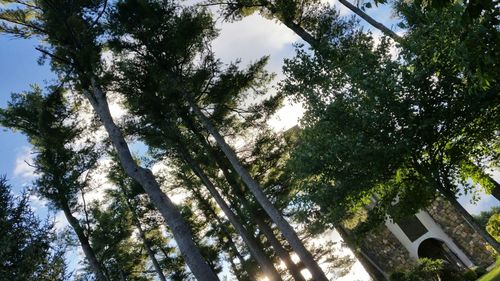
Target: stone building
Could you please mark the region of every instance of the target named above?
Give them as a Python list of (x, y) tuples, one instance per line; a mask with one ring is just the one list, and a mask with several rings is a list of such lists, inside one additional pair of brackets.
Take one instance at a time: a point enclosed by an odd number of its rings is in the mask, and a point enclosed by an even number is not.
[(366, 258), (371, 264), (375, 268), (387, 278), (391, 272), (407, 269), (415, 265), (418, 259), (423, 257), (443, 259), (451, 266), (461, 269), (474, 268), (478, 266), (486, 268), (494, 264), (495, 260), (485, 240), (469, 225), (458, 211), (446, 200), (438, 198), (427, 208), (412, 216), (398, 222), (388, 220), (382, 225), (370, 232), (363, 240), (360, 246)]

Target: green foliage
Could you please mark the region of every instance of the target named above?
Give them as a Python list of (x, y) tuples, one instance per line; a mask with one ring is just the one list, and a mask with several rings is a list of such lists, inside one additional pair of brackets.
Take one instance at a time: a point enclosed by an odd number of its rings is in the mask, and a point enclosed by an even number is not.
[(28, 203), (29, 201), (28, 196), (25, 192), (18, 198), (14, 198), (10, 192), (10, 187), (7, 183), (5, 177), (0, 177), (0, 275), (3, 280), (21, 281), (28, 280), (53, 281), (60, 281), (69, 280), (70, 274), (67, 273), (64, 257), (64, 249), (56, 244), (57, 237), (53, 228), (53, 224), (46, 222), (41, 222), (35, 215)]
[(465, 269), (461, 272), (451, 268), (442, 260), (434, 260), (426, 258), (422, 258), (418, 260), (418, 264), (411, 269), (392, 273), (389, 280), (398, 281), (467, 281), (475, 281), (480, 276), (477, 271), (478, 270)]
[(488, 221), (492, 215), (500, 213), (500, 207), (492, 207), (491, 209), (487, 211), (483, 211), (479, 214), (474, 216), (479, 225), (485, 229), (488, 222)]
[(490, 271), (486, 273), (487, 272), (482, 273), (485, 275), (480, 276), (482, 277), (477, 280), (480, 281), (496, 281), (500, 280), (500, 265), (499, 267), (497, 263), (497, 266), (495, 267)]
[(110, 208), (102, 210), (96, 205), (90, 208), (90, 212), (93, 227), (91, 238), (92, 245), (97, 257), (106, 269), (106, 275), (111, 280), (120, 280), (126, 275), (127, 280), (142, 281), (151, 280), (151, 276), (146, 275), (146, 269), (147, 255), (142, 247), (141, 241), (138, 241), (132, 237), (133, 228), (129, 212), (126, 207), (120, 204), (113, 204)]
[(488, 220), (486, 227), (487, 232), (492, 236), (495, 240), (500, 241), (500, 214), (493, 214)]
[(31, 92), (27, 92), (20, 94), (14, 94), (6, 109), (0, 109), (0, 123), (9, 128), (20, 131), (25, 134), (36, 152), (33, 163), (39, 176), (35, 181), (34, 191), (44, 198), (48, 199), (51, 207), (57, 209), (63, 209), (67, 206), (71, 209), (78, 208), (78, 197), (80, 192), (86, 188), (87, 183), (78, 179), (96, 164), (98, 156), (94, 144), (87, 138), (81, 138), (81, 147), (76, 147), (74, 143), (83, 130), (78, 124), (74, 114), (67, 106), (61, 90), (57, 88), (44, 97), (40, 88), (34, 87)]
[[(404, 20), (407, 31), (396, 60), (391, 53), (391, 44), (385, 38), (377, 45), (369, 34), (361, 33), (354, 22), (336, 17), (322, 27), (323, 43), (312, 52), (299, 47), (295, 58), (287, 60), (284, 70), (287, 77), (282, 84), (282, 93), (305, 105), (306, 112), (302, 122), (303, 130), (299, 146), (293, 154), (290, 166), (297, 184), (303, 192), (297, 197), (298, 215), (310, 225), (322, 227), (334, 224), (352, 215), (376, 198), (376, 202), (370, 210), (369, 221), (380, 222), (387, 213), (396, 218), (415, 212), (433, 200), (437, 191), (453, 196), (458, 195), (458, 183), (465, 185), (467, 193), (482, 184), (488, 191), (492, 187), (481, 163), (497, 157), (492, 145), (497, 142), (499, 107), (498, 83), (494, 72), (498, 72), (498, 65), (491, 60), (499, 50), (491, 44), (499, 34), (488, 25), (488, 17), (478, 19), (465, 34), (460, 23), (460, 6), (452, 6), (441, 11), (421, 11), (411, 3), (401, 2), (397, 7)], [(466, 46), (476, 40), (482, 56)], [(473, 184), (466, 184), (469, 178), (474, 180)], [(399, 203), (393, 204), (397, 196)]]
[(401, 272), (398, 272), (391, 274), (390, 280), (397, 281), (436, 281), (441, 280), (439, 274), (444, 268), (444, 264), (443, 260), (434, 260), (423, 258), (424, 259), (419, 259), (418, 264), (413, 268), (409, 270)]
[[(139, 184), (127, 176), (117, 161), (116, 155), (112, 155), (113, 162), (106, 177), (117, 187), (106, 191), (105, 199), (108, 205), (104, 211), (102, 206), (95, 206), (95, 213), (99, 216), (95, 219), (101, 224), (101, 237), (95, 237), (100, 245), (100, 250), (104, 249), (108, 256), (107, 261), (113, 263), (114, 270), (129, 270), (127, 276), (134, 276), (138, 278), (153, 278), (157, 274), (145, 264), (150, 262), (151, 257), (147, 256), (146, 247), (150, 247), (165, 276), (172, 280), (182, 280), (188, 276), (185, 271), (183, 258), (171, 244), (171, 234), (167, 229), (167, 236), (162, 231), (161, 226), (163, 222), (159, 217), (158, 212), (144, 196), (144, 191)], [(117, 227), (114, 231), (109, 231), (108, 222)], [(122, 221), (116, 225), (115, 220)], [(116, 251), (109, 248), (118, 247)], [(116, 260), (123, 260), (122, 264)], [(142, 230), (145, 237), (140, 234)], [(134, 236), (133, 232), (139, 234)], [(111, 216), (118, 216), (117, 219)]]
[(222, 3), (215, 0), (210, 0), (207, 2), (219, 5), (221, 10), (221, 12), (226, 19), (235, 20), (239, 20), (243, 17), (250, 15), (257, 11), (261, 13), (262, 15), (271, 19), (279, 19), (288, 22), (297, 22), (301, 23), (307, 20), (310, 15), (310, 12), (317, 9), (321, 5), (319, 0), (308, 0), (304, 1), (292, 0), (233, 0)]
[(463, 273), (463, 279), (467, 281), (473, 281), (477, 280), (478, 276), (481, 276), (477, 274), (475, 270), (470, 269)]

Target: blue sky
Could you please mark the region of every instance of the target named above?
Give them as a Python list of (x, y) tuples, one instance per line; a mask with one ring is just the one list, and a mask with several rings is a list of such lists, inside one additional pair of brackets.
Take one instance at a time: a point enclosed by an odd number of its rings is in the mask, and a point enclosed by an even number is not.
[[(32, 40), (20, 40), (10, 37), (0, 36), (0, 107), (5, 107), (10, 99), (10, 95), (14, 92), (21, 92), (29, 89), (31, 84), (38, 84), (43, 86), (45, 81), (49, 81), (55, 78), (48, 65), (38, 66), (39, 52), (34, 49), (36, 45), (36, 41)], [(25, 137), (19, 133), (15, 133), (2, 127), (0, 131), (0, 174), (5, 174), (16, 191), (26, 182), (27, 171), (27, 167), (21, 167), (21, 162), (17, 161), (18, 167), (16, 174), (16, 160), (23, 155), (27, 154), (29, 145)]]
[[(231, 24), (220, 24), (221, 36), (214, 43), (214, 51), (225, 62), (233, 61), (241, 57), (243, 66), (250, 61), (254, 61), (262, 56), (271, 55), (269, 70), (280, 74), (281, 66), (284, 58), (293, 56), (294, 52), (293, 43), (298, 41), (297, 37), (290, 31), (274, 22), (265, 20), (258, 16), (254, 15), (239, 22)], [(32, 40), (21, 40), (0, 36), (0, 107), (5, 107), (12, 92), (19, 92), (28, 90), (30, 84), (38, 84), (43, 87), (46, 83), (55, 78), (48, 65), (38, 65), (39, 52), (34, 49), (36, 42)], [(23, 135), (1, 128), (0, 133), (0, 174), (6, 174), (16, 193), (31, 180), (31, 171), (24, 161), (29, 159), (29, 144)], [(491, 196), (480, 194), (481, 200), (473, 205), (470, 201), (470, 197), (461, 197), (460, 201), (470, 212), (475, 213), (488, 209), (493, 205), (500, 205), (498, 201)], [(288, 106), (281, 111), (281, 116), (277, 122), (284, 128), (289, 127), (295, 123), (301, 111), (298, 107)], [(374, 17), (388, 26), (395, 27), (396, 19), (392, 17), (386, 6), (369, 11)], [(42, 217), (47, 213), (41, 206), (36, 206)], [(144, 152), (144, 146), (136, 145), (134, 150)], [(371, 28), (361, 21), (367, 29)], [(344, 14), (349, 14), (344, 9)]]

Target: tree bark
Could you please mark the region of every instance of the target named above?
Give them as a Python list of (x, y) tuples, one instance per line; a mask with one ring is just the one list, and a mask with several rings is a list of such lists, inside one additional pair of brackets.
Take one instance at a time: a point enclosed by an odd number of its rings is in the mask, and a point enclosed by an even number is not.
[(282, 21), (282, 23), (295, 33), (303, 40), (309, 44), (313, 49), (316, 49), (319, 45), (319, 43), (317, 39), (303, 28), (299, 25), (294, 22), (288, 21)]
[(273, 263), (261, 249), (245, 228), (240, 222), (236, 216), (224, 200), (214, 185), (198, 164), (194, 160), (191, 156), (188, 151), (181, 147), (177, 148), (186, 163), (200, 179), (206, 187), (214, 199), (235, 229), (248, 247), (250, 252), (257, 262), (258, 262), (267, 278), (272, 281), (277, 281), (282, 279), (273, 264)]
[(262, 232), (271, 245), (285, 265), (294, 279), (294, 280), (299, 281), (304, 281), (306, 280), (302, 274), (301, 274), (300, 270), (297, 265), (293, 262), (290, 256), (288, 251), (283, 247), (275, 235), (271, 228), (261, 217), (255, 216), (254, 218), (259, 228)]
[(138, 231), (144, 247), (147, 252), (149, 257), (152, 262), (156, 272), (158, 276), (161, 281), (165, 281), (167, 280), (155, 255), (155, 252), (153, 251), (150, 243), (146, 236), (146, 234), (143, 229), (140, 221), (135, 211), (135, 207), (129, 200), (129, 199), (126, 194), (122, 191), (124, 194), (126, 203), (132, 215), (132, 219)]
[(79, 222), (73, 215), (68, 205), (64, 204), (62, 209), (66, 218), (68, 222), (75, 232), (80, 243), (85, 256), (90, 266), (98, 281), (107, 281), (104, 271), (101, 265), (96, 256), (95, 252), (91, 246), (88, 238), (85, 234), (84, 231)]
[[(237, 279), (242, 280), (240, 272), (244, 269), (249, 277), (253, 277), (253, 273), (245, 266), (245, 260), (237, 248), (235, 243), (232, 237), (230, 231), (208, 202), (196, 188), (189, 188), (191, 190), (202, 207), (206, 217), (210, 219), (210, 217), (216, 221), (221, 227), (228, 240), (225, 244), (228, 246), (228, 252), (230, 256), (230, 262)], [(230, 251), (234, 252), (233, 253), (240, 262), (241, 266), (241, 271), (235, 264), (231, 255)], [(221, 243), (225, 243), (222, 240)]]
[[(195, 135), (202, 146), (209, 155), (214, 159), (227, 182), (231, 187), (233, 192), (236, 196), (236, 200), (242, 204), (245, 209), (250, 213), (250, 220), (255, 222), (264, 235), (270, 243), (276, 253), (285, 264), (290, 273), (295, 280), (300, 281), (304, 280), (300, 267), (292, 261), (289, 253), (281, 244), (267, 223), (256, 214), (254, 208), (251, 207), (248, 201), (244, 196), (242, 187), (233, 174), (229, 172), (230, 168), (223, 159), (224, 156), (214, 149), (199, 132), (195, 127), (194, 123), (186, 117), (183, 119), (186, 125)], [(233, 207), (234, 209), (238, 211), (238, 209)]]
[(490, 192), (490, 194), (496, 198), (496, 199), (500, 201), (500, 183), (499, 183), (494, 179), (490, 176), (488, 176), (488, 179), (494, 187), (493, 188)]
[[(385, 35), (391, 38), (396, 42), (401, 42), (402, 38), (393, 31), (388, 28), (384, 25), (368, 15), (365, 12), (349, 2), (348, 0), (339, 0), (339, 2), (349, 9), (358, 16), (380, 31)], [(312, 34), (307, 31), (300, 25), (290, 20), (279, 19), (282, 23), (295, 33), (302, 39), (310, 45), (314, 49), (318, 47), (319, 41)], [(262, 5), (268, 9), (271, 14), (276, 14), (277, 11), (273, 4), (266, 0), (261, 0)]]
[(344, 242), (346, 243), (353, 253), (358, 261), (359, 261), (370, 276), (373, 281), (385, 281), (389, 280), (387, 275), (382, 270), (372, 259), (368, 257), (368, 254), (364, 252), (362, 248), (356, 246), (350, 237), (349, 233), (345, 229), (342, 225), (340, 225), (335, 227), (335, 228)]
[(84, 91), (93, 108), (103, 124), (116, 151), (121, 164), (126, 174), (139, 183), (149, 196), (150, 200), (160, 212), (171, 230), (183, 257), (191, 271), (198, 280), (215, 281), (220, 280), (203, 257), (194, 242), (192, 234), (186, 222), (179, 211), (171, 201), (170, 198), (163, 193), (158, 183), (150, 170), (137, 165), (132, 156), (120, 129), (113, 121), (106, 98), (95, 79), (92, 79), (92, 92)]
[(257, 201), (282, 233), (285, 238), (308, 269), (313, 277), (314, 280), (319, 281), (328, 281), (328, 279), (318, 264), (314, 259), (312, 255), (305, 247), (289, 223), (283, 218), (281, 214), (272, 204), (266, 196), (259, 185), (251, 176), (247, 170), (240, 163), (235, 153), (205, 115), (201, 111), (192, 99), (188, 99), (189, 103), (194, 113), (200, 121), (205, 129), (214, 137), (217, 143), (236, 171), (246, 185), (255, 197)]
[(348, 0), (338, 0), (338, 1), (367, 22), (374, 27), (379, 30), (385, 35), (391, 38), (396, 42), (401, 42), (402, 38), (397, 34), (393, 31), (391, 30), (381, 23), (377, 21), (371, 17), (362, 10), (357, 7), (349, 2)]

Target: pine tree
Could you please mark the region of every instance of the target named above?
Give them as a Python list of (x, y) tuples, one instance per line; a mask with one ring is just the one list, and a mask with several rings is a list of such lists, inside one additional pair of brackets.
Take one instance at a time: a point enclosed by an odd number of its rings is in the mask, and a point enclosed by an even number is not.
[(19, 281), (30, 280), (53, 281), (62, 281), (69, 280), (70, 275), (67, 271), (67, 267), (64, 258), (64, 248), (56, 245), (57, 236), (53, 225), (47, 221), (43, 222), (39, 220), (29, 206), (29, 198), (27, 192), (16, 198), (11, 193), (11, 187), (9, 186), (5, 177), (0, 177), (0, 276), (5, 280)]
[[(220, 6), (220, 12), (226, 20), (238, 20), (255, 12), (259, 11), (261, 15), (267, 18), (279, 21), (286, 26), (317, 51), (320, 47), (323, 39), (322, 34), (318, 32), (321, 26), (335, 18), (335, 13), (334, 8), (317, 0), (249, 0), (236, 0), (221, 2), (213, 0), (209, 0), (207, 5), (216, 5)], [(393, 31), (365, 13), (364, 8), (372, 5), (367, 2), (364, 7), (360, 8), (346, 0), (339, 0), (339, 2), (358, 16), (380, 31), (386, 36), (391, 37), (395, 42), (399, 42), (403, 39)]]
[(74, 90), (82, 94), (90, 103), (94, 111), (104, 126), (126, 173), (136, 181), (140, 183), (162, 215), (173, 233), (181, 252), (194, 275), (200, 280), (219, 280), (216, 275), (204, 259), (194, 242), (188, 226), (179, 211), (171, 201), (162, 191), (151, 171), (136, 164), (121, 131), (112, 118), (106, 96), (106, 87), (107, 82), (102, 71), (104, 67), (101, 58), (103, 43), (103, 16), (108, 8), (108, 1), (74, 1), (59, 0), (55, 1), (36, 1), (32, 2), (14, 1), (6, 1), (8, 5), (0, 10), (0, 18), (2, 22), (0, 31), (20, 37), (27, 37), (38, 36), (42, 38), (45, 45), (38, 49), (49, 58), (53, 68), (62, 78), (64, 82), (69, 82)]
[(12, 129), (19, 130), (27, 136), (36, 153), (33, 164), (39, 177), (34, 181), (34, 191), (41, 197), (48, 200), (52, 209), (63, 212), (67, 220), (76, 234), (88, 262), (97, 279), (101, 281), (107, 281), (102, 265), (98, 260), (89, 240), (89, 230), (85, 226), (85, 218), (82, 222), (73, 214), (80, 211), (87, 212), (86, 207), (79, 204), (78, 199), (87, 187), (87, 182), (81, 179), (82, 175), (92, 169), (97, 160), (97, 154), (94, 150), (94, 144), (83, 139), (83, 146), (79, 149), (75, 143), (81, 132), (71, 111), (66, 107), (62, 91), (56, 89), (44, 97), (40, 88), (34, 87), (32, 91), (20, 94), (14, 94), (6, 109), (0, 111), (1, 121), (3, 125)]
[[(220, 118), (224, 122), (224, 114), (229, 110), (226, 104), (239, 101), (238, 92), (251, 87), (252, 76), (242, 76), (235, 66), (230, 66), (225, 73), (218, 69), (218, 63), (205, 47), (205, 42), (213, 39), (214, 33), (208, 14), (198, 13), (198, 18), (185, 12), (176, 17), (175, 7), (168, 9), (154, 3), (140, 4), (130, 0), (118, 8), (114, 24), (116, 36), (115, 50), (137, 55), (133, 58), (124, 61), (122, 68), (126, 73), (128, 85), (125, 90), (122, 85), (121, 92), (126, 95), (127, 102), (136, 106), (132, 113), (150, 119), (153, 124), (175, 122), (177, 116), (171, 113), (186, 113), (197, 118), (215, 139), (252, 193), (284, 234), (287, 239), (317, 280), (326, 280), (324, 274), (289, 224), (267, 198), (259, 186), (242, 166), (233, 151), (211, 122)], [(195, 100), (202, 100), (207, 105), (212, 102), (215, 106), (211, 121), (203, 114)], [(257, 73), (264, 61), (259, 61), (248, 69), (249, 74)], [(264, 107), (274, 108), (276, 103), (271, 98)], [(137, 40), (121, 40), (125, 35)], [(194, 63), (197, 56), (201, 56), (200, 63)], [(144, 21), (145, 18), (155, 18), (155, 21)], [(174, 32), (166, 27), (175, 26)], [(239, 82), (240, 86), (235, 88), (236, 84), (227, 84)], [(186, 52), (177, 52), (180, 48)], [(181, 41), (185, 46), (179, 47)], [(153, 119), (147, 116), (158, 116)], [(162, 38), (157, 40), (152, 38)]]
[[(144, 189), (139, 185), (126, 175), (117, 162), (115, 161), (108, 172), (108, 177), (113, 184), (118, 188), (109, 192), (109, 196), (113, 199), (116, 205), (123, 206), (130, 217), (132, 224), (138, 233), (142, 246), (145, 250), (157, 276), (161, 280), (167, 280), (167, 278), (175, 280), (184, 278), (187, 274), (181, 266), (183, 262), (174, 249), (169, 246), (170, 240), (166, 236), (161, 233), (160, 227), (162, 223), (157, 217), (157, 213), (149, 202), (144, 202)], [(116, 155), (111, 158), (116, 159)]]

